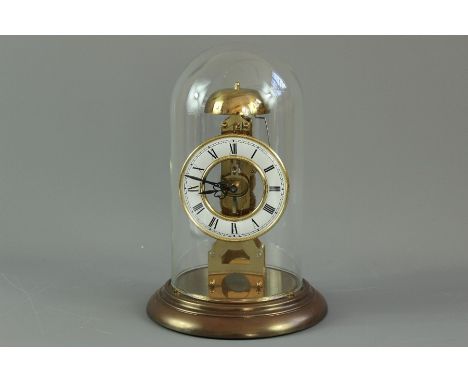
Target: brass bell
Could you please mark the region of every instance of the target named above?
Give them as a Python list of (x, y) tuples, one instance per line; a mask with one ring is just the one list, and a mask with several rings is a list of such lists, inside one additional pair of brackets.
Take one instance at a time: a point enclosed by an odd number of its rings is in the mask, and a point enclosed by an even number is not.
[(268, 114), (269, 110), (260, 94), (257, 90), (240, 88), (240, 83), (236, 82), (233, 88), (222, 89), (215, 92), (208, 98), (205, 107), (205, 113), (220, 115), (236, 115), (251, 116)]

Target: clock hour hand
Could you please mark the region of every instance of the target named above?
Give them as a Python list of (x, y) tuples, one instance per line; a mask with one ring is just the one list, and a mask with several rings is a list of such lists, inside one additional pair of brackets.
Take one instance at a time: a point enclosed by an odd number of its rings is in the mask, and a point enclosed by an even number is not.
[(219, 199), (223, 199), (226, 197), (228, 190), (226, 189), (215, 189), (217, 188), (210, 190), (205, 190), (198, 193), (201, 195), (213, 194), (213, 196), (219, 198)]
[(205, 190), (201, 192), (198, 193), (202, 195), (217, 193), (215, 192), (219, 192), (222, 190), (217, 190), (213, 189), (211, 190)]

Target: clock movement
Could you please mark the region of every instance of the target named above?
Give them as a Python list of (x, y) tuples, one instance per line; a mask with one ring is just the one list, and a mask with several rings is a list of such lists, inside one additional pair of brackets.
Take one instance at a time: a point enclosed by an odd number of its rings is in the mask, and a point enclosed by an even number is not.
[(280, 64), (273, 65), (256, 54), (236, 49), (218, 48), (199, 56), (182, 74), (173, 92), (171, 115), (172, 252), (172, 278), (150, 298), (147, 308), (148, 314), (156, 322), (170, 329), (192, 335), (219, 338), (252, 338), (276, 336), (304, 329), (318, 323), (326, 314), (327, 306), (323, 296), (301, 276), (300, 257), (312, 255), (307, 250), (307, 233), (303, 231), (303, 191), (304, 163), (302, 105), (299, 85), (291, 72)]

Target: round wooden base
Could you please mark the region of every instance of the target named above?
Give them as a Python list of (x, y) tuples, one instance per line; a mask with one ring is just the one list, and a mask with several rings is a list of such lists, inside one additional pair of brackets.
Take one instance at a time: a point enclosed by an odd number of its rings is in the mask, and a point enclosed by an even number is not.
[(327, 312), (327, 306), (325, 298), (304, 279), (301, 289), (290, 295), (269, 301), (247, 302), (222, 302), (196, 299), (186, 295), (173, 288), (169, 281), (151, 297), (147, 306), (148, 315), (152, 320), (165, 327), (186, 334), (205, 337), (231, 339), (248, 339), (278, 336), (302, 330), (315, 325), (323, 319)]

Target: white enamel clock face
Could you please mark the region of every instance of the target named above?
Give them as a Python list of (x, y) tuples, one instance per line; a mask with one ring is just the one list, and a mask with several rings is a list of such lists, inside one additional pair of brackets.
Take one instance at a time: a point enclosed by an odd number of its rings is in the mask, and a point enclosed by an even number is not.
[[(286, 170), (279, 157), (272, 149), (262, 142), (254, 138), (240, 135), (222, 135), (207, 141), (195, 149), (189, 156), (183, 166), (180, 174), (179, 191), (183, 207), (192, 221), (199, 229), (213, 238), (229, 241), (240, 241), (256, 238), (271, 229), (281, 216), (287, 204), (288, 188), (288, 179)], [(241, 216), (231, 216), (224, 214), (215, 205), (221, 203), (215, 198), (215, 202), (210, 201), (208, 197), (231, 198), (235, 201), (234, 191), (241, 192), (232, 184), (221, 181), (219, 176), (214, 169), (222, 163), (247, 163), (255, 169), (256, 179), (256, 197), (257, 203), (250, 212)]]

